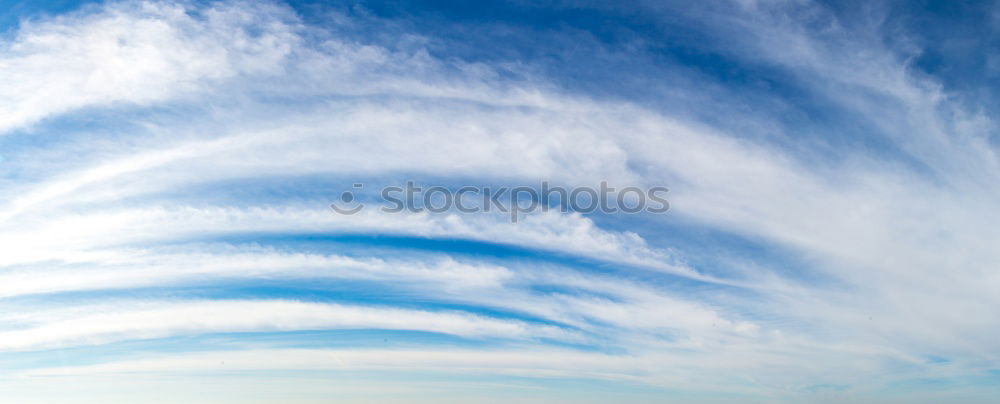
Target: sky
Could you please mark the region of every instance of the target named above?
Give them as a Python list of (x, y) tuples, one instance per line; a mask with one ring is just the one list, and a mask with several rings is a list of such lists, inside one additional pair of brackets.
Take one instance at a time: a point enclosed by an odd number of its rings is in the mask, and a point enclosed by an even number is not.
[[(1000, 396), (1000, 64), (1000, 4), (988, 1), (876, 1), (743, 0), (599, 2), (449, 1), (45, 1), (7, 0), (0, 3), (0, 402), (640, 402), (751, 403), (757, 402), (988, 403)], [(377, 208), (380, 188), (409, 182), (441, 187), (618, 186), (669, 188), (667, 213), (528, 211), (515, 222), (501, 212), (385, 212)], [(348, 192), (367, 208), (352, 216), (330, 208)]]

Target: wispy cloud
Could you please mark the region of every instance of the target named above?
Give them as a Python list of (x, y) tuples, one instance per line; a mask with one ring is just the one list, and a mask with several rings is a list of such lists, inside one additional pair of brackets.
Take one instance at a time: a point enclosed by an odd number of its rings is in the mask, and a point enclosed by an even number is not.
[[(885, 400), (954, 397), (983, 403), (996, 384), (1000, 277), (995, 272), (1000, 219), (994, 112), (914, 64), (921, 51), (890, 18), (892, 6), (842, 10), (808, 2), (715, 2), (696, 8), (680, 4), (644, 4), (640, 16), (617, 7), (530, 6), (566, 23), (535, 26), (508, 15), (488, 24), (457, 12), (425, 15), (409, 6), (395, 16), (362, 6), (302, 8), (273, 2), (180, 3), (127, 1), (90, 5), (59, 16), (28, 18), (0, 42), (0, 307), (0, 362), (85, 350), (85, 363), (73, 367), (41, 360), (4, 377), (0, 385), (59, 375), (77, 377), (154, 372), (188, 378), (239, 370), (272, 371), (277, 384), (295, 370), (381, 372), (401, 380), (423, 371), (555, 379), (578, 378), (606, 381), (645, 398), (671, 390), (696, 400)], [(671, 210), (667, 215), (605, 216), (550, 212), (530, 214), (513, 224), (502, 214), (390, 214), (371, 209), (347, 217), (326, 208), (347, 182), (367, 181), (366, 197), (403, 178), (444, 183), (597, 185), (669, 186)], [(238, 336), (269, 332), (294, 342), (296, 331), (345, 329), (449, 335), (482, 344), (454, 350), (445, 339), (416, 339), (390, 349), (290, 349)], [(180, 337), (237, 334), (224, 352), (159, 354)], [(622, 22), (614, 31), (595, 30), (582, 15)], [(583, 78), (627, 76), (629, 82), (584, 85)], [(532, 35), (578, 46), (572, 49), (521, 40)], [(117, 345), (126, 351), (108, 356), (97, 348)], [(143, 341), (144, 349), (129, 350), (127, 342)], [(193, 341), (180, 351), (202, 351)]]

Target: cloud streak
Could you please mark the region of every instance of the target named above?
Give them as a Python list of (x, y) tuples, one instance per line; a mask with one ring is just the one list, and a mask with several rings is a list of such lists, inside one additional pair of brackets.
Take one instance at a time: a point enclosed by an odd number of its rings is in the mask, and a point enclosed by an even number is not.
[[(321, 8), (314, 14), (275, 2), (178, 3), (127, 1), (92, 5), (55, 17), (28, 19), (0, 43), (0, 307), (0, 362), (84, 349), (87, 364), (61, 367), (41, 359), (0, 381), (152, 372), (219, 377), (233, 369), (273, 372), (275, 383), (290, 383), (292, 371), (396, 372), (482, 373), (495, 377), (598, 379), (646, 397), (673, 390), (704, 400), (881, 401), (951, 397), (976, 403), (996, 389), (999, 278), (996, 273), (1000, 193), (993, 113), (947, 87), (943, 79), (919, 70), (906, 35), (886, 39), (892, 9), (846, 12), (810, 2), (715, 2), (696, 9), (676, 4), (645, 4), (643, 18), (616, 7), (580, 8), (622, 28), (603, 33), (558, 5), (539, 6), (569, 24), (537, 27), (507, 16), (488, 24), (456, 14), (440, 24), (420, 24), (420, 9), (389, 16), (363, 6)], [(667, 215), (607, 216), (538, 212), (512, 224), (501, 214), (386, 214), (372, 208), (354, 216), (340, 216), (326, 208), (344, 185), (364, 180), (370, 193), (401, 178), (455, 184), (531, 184), (543, 180), (562, 185), (669, 186), (671, 210)], [(288, 349), (240, 340), (265, 331), (293, 341), (298, 330), (426, 331), (484, 344), (456, 350), (443, 340), (414, 341), (398, 349)], [(170, 340), (221, 333), (236, 334), (225, 352), (200, 353), (195, 343), (173, 358), (156, 351)], [(573, 82), (577, 63), (615, 79), (611, 66), (627, 68), (646, 88)], [(578, 44), (578, 51), (521, 43), (532, 35)], [(140, 340), (150, 349), (108, 355), (99, 349)], [(250, 298), (229, 296), (247, 285), (258, 287)], [(218, 295), (190, 297), (198, 287)], [(259, 290), (282, 290), (280, 299)]]

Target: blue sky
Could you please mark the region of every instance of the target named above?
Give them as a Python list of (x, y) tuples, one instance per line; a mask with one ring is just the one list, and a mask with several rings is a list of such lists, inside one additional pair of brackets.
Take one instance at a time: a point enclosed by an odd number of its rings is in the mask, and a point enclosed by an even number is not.
[[(746, 0), (691, 2), (186, 1), (7, 1), (0, 7), (0, 392), (12, 402), (486, 402), (514, 400), (528, 402), (992, 402), (1000, 392), (1000, 252), (1000, 165), (996, 122), (1000, 81), (1000, 5), (994, 2), (835, 2)], [(357, 201), (376, 204), (379, 188), (408, 182), (446, 187), (527, 185), (668, 187), (671, 210), (664, 214), (533, 212), (513, 223), (502, 213), (334, 213), (328, 206), (358, 182)]]

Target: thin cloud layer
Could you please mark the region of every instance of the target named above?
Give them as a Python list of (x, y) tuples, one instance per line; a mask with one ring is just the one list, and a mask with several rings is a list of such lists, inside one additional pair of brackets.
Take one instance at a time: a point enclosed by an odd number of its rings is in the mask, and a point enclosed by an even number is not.
[[(409, 4), (392, 14), (377, 4), (309, 5), (254, 1), (191, 2), (127, 1), (87, 5), (53, 16), (28, 15), (0, 43), (0, 325), (0, 384), (22, 402), (53, 399), (31, 385), (49, 378), (91, 381), (68, 387), (82, 397), (138, 398), (103, 382), (120, 376), (128, 386), (155, 386), (163, 374), (180, 381), (266, 380), (215, 398), (238, 401), (249, 391), (297, 391), (303, 401), (337, 396), (322, 384), (345, 373), (364, 380), (344, 390), (398, 400), (422, 396), (410, 389), (386, 394), (380, 385), (424, 380), (468, 401), (485, 400), (508, 382), (526, 400), (574, 399), (563, 383), (582, 382), (592, 401), (615, 397), (693, 401), (986, 401), (997, 392), (1000, 277), (997, 272), (1000, 172), (990, 100), (950, 88), (950, 78), (920, 68), (920, 47), (908, 40), (892, 6), (849, 11), (809, 2), (711, 2), (703, 7), (675, 4), (639, 4), (642, 16), (618, 7), (498, 4), (497, 18), (486, 23), (457, 9), (437, 12)], [(513, 223), (502, 213), (384, 213), (372, 207), (356, 215), (338, 215), (327, 207), (355, 183), (364, 182), (361, 201), (376, 201), (379, 188), (409, 180), (448, 187), (553, 184), (565, 186), (667, 186), (671, 209), (666, 215), (534, 212)], [(528, 22), (517, 16), (529, 11), (545, 16)], [(605, 21), (619, 28), (596, 29), (592, 21)]]

